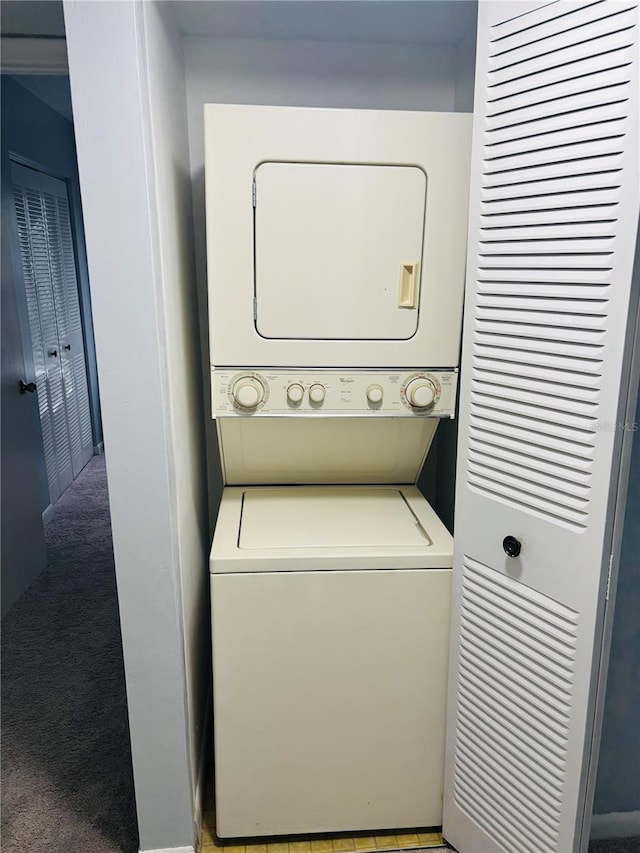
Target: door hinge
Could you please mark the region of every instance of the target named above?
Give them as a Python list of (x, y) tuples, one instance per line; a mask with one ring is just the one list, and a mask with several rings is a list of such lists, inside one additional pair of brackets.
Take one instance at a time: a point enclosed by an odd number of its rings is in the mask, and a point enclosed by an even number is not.
[(610, 595), (611, 578), (612, 572), (613, 560), (614, 558), (612, 553), (609, 560), (607, 582), (606, 589), (605, 601), (609, 601)]
[(254, 322), (257, 321), (257, 299), (255, 296), (253, 299), (253, 316)]
[(254, 209), (256, 206), (256, 202), (257, 192), (255, 179), (252, 183), (252, 205)]

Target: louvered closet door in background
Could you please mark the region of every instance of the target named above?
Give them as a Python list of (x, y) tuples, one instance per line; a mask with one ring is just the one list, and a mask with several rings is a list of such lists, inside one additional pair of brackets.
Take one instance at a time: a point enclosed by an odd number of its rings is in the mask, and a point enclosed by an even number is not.
[[(586, 844), (581, 828), (611, 543), (613, 501), (619, 465), (619, 436), (614, 425), (626, 390), (623, 375), (639, 202), (638, 155), (638, 9), (635, 2), (565, 2), (545, 3), (481, 2), (479, 16), (468, 268), (463, 349), (455, 536), (454, 581), (444, 834), (461, 853), (571, 853)], [(522, 542), (520, 557), (506, 556), (502, 541), (510, 534)]]
[(38, 389), (38, 399), (50, 500), (54, 502), (91, 457), (93, 448), (84, 348), (66, 184), (36, 170), (12, 164), (13, 188), (35, 378)]
[(41, 173), (40, 177), (57, 322), (64, 395), (69, 431), (73, 474), (74, 479), (93, 455), (93, 444), (82, 326), (73, 245), (66, 186), (64, 182)]
[(69, 431), (65, 411), (57, 325), (43, 201), (40, 186), (40, 172), (12, 164), (13, 188), (25, 294), (42, 433), (50, 502), (54, 502), (73, 480)]

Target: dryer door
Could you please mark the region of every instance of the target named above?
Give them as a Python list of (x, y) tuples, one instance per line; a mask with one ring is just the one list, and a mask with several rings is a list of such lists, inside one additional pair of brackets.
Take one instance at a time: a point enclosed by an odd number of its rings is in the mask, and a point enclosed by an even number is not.
[(458, 365), (465, 257), (471, 117), (463, 114), (207, 104), (205, 110), (207, 265), (211, 365), (217, 368), (333, 367), (416, 369), (454, 368)]
[(427, 178), (420, 167), (352, 164), (262, 162), (255, 173), (255, 263), (256, 329), (262, 337), (274, 339), (371, 340), (409, 340), (417, 331)]

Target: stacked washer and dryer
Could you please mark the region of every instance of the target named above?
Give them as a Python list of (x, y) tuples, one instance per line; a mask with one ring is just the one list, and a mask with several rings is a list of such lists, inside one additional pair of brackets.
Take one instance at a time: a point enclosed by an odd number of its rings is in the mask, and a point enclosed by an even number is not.
[(216, 823), (220, 838), (411, 828), (441, 824), (442, 808), (452, 537), (415, 485), (440, 419), (455, 416), (466, 240), (471, 117), (461, 114), (209, 105), (205, 107), (207, 236), (212, 396), (225, 482), (210, 558), (213, 653)]

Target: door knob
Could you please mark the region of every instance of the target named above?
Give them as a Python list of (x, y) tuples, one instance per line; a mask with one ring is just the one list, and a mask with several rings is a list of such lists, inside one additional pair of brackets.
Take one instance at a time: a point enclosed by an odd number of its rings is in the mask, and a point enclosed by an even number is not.
[(510, 557), (514, 558), (518, 556), (521, 551), (521, 542), (512, 535), (509, 535), (504, 538), (503, 543), (503, 548), (506, 554)]
[(48, 355), (51, 357), (57, 357), (58, 353), (56, 349), (55, 349), (48, 351)]
[(33, 382), (25, 383), (22, 379), (19, 382), (19, 393), (24, 395), (27, 392), (33, 393), (36, 392), (37, 388), (36, 384)]

